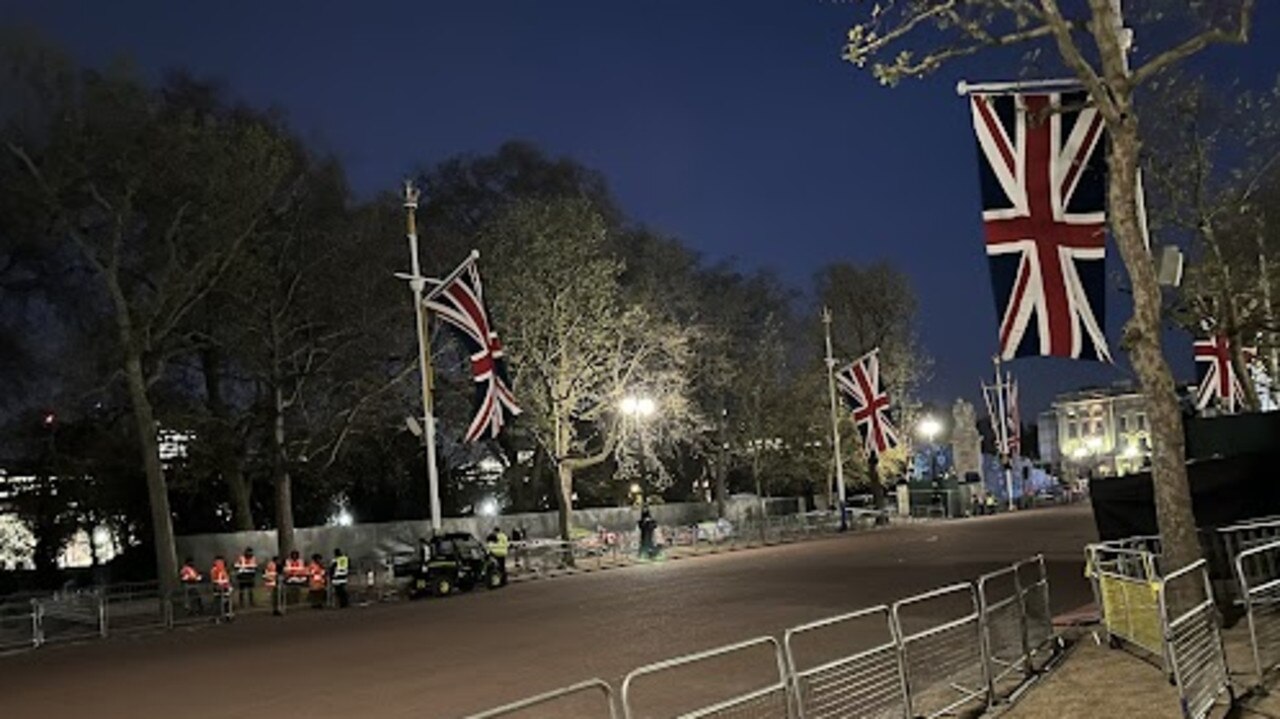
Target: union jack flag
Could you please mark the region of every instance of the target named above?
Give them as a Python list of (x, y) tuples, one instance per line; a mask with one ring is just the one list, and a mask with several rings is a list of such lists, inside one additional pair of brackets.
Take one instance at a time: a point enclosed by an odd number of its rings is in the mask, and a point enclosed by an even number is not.
[[(1216, 400), (1225, 412), (1234, 413), (1242, 406), (1245, 398), (1245, 389), (1231, 360), (1230, 342), (1226, 335), (1216, 334), (1209, 338), (1194, 341), (1195, 360), (1199, 368), (1200, 381), (1196, 394), (1196, 408), (1203, 411)], [(1256, 348), (1243, 348), (1243, 359), (1246, 367), (1256, 358)]]
[(1085, 92), (1036, 94), (972, 95), (971, 108), (978, 144), (986, 246), (998, 314), (1000, 356), (1005, 359), (1023, 356), (1056, 356), (1111, 361), (1105, 337), (1104, 231), (1106, 192), (1106, 172), (1103, 153), (1103, 119), (1095, 108), (1087, 107)]
[(867, 455), (878, 457), (898, 444), (897, 432), (888, 416), (890, 402), (888, 393), (881, 387), (878, 347), (836, 373), (836, 381), (841, 393), (851, 408), (853, 420), (862, 438)]
[(451, 278), (433, 288), (424, 301), (426, 307), (454, 329), (468, 351), (472, 376), (475, 384), (476, 413), (465, 434), (464, 441), (473, 442), (487, 434), (496, 438), (510, 418), (519, 415), (521, 411), (510, 388), (502, 347), (497, 334), (492, 327), (487, 309), (484, 303), (481, 279), (473, 257), (454, 273)]

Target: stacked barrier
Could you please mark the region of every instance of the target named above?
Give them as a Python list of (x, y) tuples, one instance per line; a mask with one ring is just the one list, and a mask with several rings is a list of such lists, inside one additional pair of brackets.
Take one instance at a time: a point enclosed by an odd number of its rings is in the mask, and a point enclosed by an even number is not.
[[(646, 665), (625, 675), (619, 694), (623, 718), (660, 717), (738, 719), (878, 719), (944, 716), (982, 708), (997, 701), (996, 678), (1022, 686), (1044, 667), (1043, 656), (1059, 654), (1060, 645), (1048, 617), (1048, 586), (1043, 557), (1038, 555), (968, 583), (960, 583), (898, 601), (793, 627), (785, 632), (782, 643), (767, 636)], [(518, 711), (585, 692), (602, 692), (609, 706), (594, 715), (615, 717), (608, 684), (598, 678), (473, 715), (469, 719), (513, 716)], [(708, 681), (740, 675), (751, 667), (767, 679), (720, 696), (709, 694)], [(707, 671), (706, 663), (743, 657), (754, 650), (758, 660), (743, 667), (742, 661), (730, 671)], [(662, 681), (665, 701), (638, 698), (636, 684)], [(848, 630), (871, 628), (872, 639), (860, 647), (848, 640)], [(1180, 637), (1194, 635), (1182, 627), (1200, 626), (1187, 617), (1179, 619)], [(1184, 663), (1188, 676), (1203, 677), (1196, 667)], [(681, 701), (692, 706), (666, 706)], [(763, 662), (765, 650), (774, 657)], [(921, 608), (936, 609), (922, 616)], [(551, 716), (543, 711), (529, 716)]]
[(1201, 559), (1168, 575), (1160, 584), (1159, 599), (1161, 615), (1164, 619), (1163, 631), (1175, 683), (1179, 691), (1183, 715), (1188, 719), (1202, 719), (1208, 716), (1220, 696), (1225, 693), (1234, 703), (1217, 616), (1207, 562)]
[(1257, 685), (1262, 686), (1268, 674), (1280, 664), (1280, 573), (1275, 569), (1280, 563), (1280, 541), (1275, 541), (1240, 552), (1235, 560), (1235, 572), (1239, 586), (1239, 594), (1244, 604)]

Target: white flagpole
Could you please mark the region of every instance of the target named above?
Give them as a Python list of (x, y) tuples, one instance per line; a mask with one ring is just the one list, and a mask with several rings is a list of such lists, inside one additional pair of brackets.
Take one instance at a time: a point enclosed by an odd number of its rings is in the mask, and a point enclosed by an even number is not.
[(832, 429), (833, 455), (837, 488), (837, 499), (839, 506), (841, 531), (847, 530), (846, 503), (843, 468), (841, 459), (838, 406), (838, 402), (834, 377), (835, 361), (833, 357), (831, 334), (831, 315), (829, 309), (824, 307), (822, 317), (825, 333), (826, 362), (828, 373), (828, 380), (830, 400), (830, 413)]
[(438, 472), (436, 464), (435, 424), (432, 399), (432, 387), (433, 381), (429, 331), (426, 312), (423, 301), (426, 279), (421, 273), (416, 228), (416, 211), (420, 194), (410, 181), (405, 181), (404, 206), (406, 210), (406, 232), (411, 260), (411, 274), (406, 277), (413, 292), (419, 350), (419, 359), (424, 420), (423, 437), (426, 456), (431, 525), (434, 532), (440, 532), (442, 527)]
[(998, 417), (993, 419), (993, 426), (997, 427), (996, 434), (998, 446), (1004, 471), (1008, 509), (1012, 512), (1015, 508), (1013, 493), (1013, 484), (1007, 420), (1006, 392), (1007, 386), (1001, 371), (1001, 357), (997, 354), (993, 360), (995, 365), (996, 383), (995, 391), (996, 395)]

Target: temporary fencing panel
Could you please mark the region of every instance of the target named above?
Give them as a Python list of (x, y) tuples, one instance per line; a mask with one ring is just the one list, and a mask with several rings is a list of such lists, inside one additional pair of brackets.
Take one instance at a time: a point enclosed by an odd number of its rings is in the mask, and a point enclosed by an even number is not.
[(1031, 670), (1036, 670), (1059, 649), (1058, 638), (1053, 627), (1053, 618), (1050, 603), (1050, 593), (1045, 562), (1043, 555), (1037, 556), (1014, 564), (1014, 569), (1021, 599), (1027, 659)]
[(210, 584), (183, 585), (171, 595), (167, 603), (168, 623), (172, 627), (206, 624), (229, 617), (231, 609), (228, 596), (217, 590)]
[(1160, 582), (1156, 566), (1157, 554), (1148, 548), (1133, 546), (1110, 546), (1115, 543), (1105, 543), (1086, 547), (1087, 562), (1085, 571), (1092, 577), (1102, 610), (1102, 617), (1109, 635), (1143, 649), (1164, 661), (1164, 647), (1158, 598)]
[(168, 621), (165, 605), (157, 582), (114, 585), (102, 588), (104, 635), (163, 629), (167, 627)]
[(95, 592), (61, 595), (36, 601), (40, 631), (40, 644), (66, 641), (75, 641), (105, 636), (104, 607), (100, 595)]
[[(1220, 695), (1231, 692), (1224, 650), (1217, 622), (1217, 617), (1207, 563), (1202, 559), (1168, 575), (1160, 585), (1159, 600), (1169, 658), (1181, 700), (1183, 716), (1189, 719), (1200, 719), (1207, 716)], [(1198, 598), (1190, 608), (1182, 610), (1169, 597), (1194, 596)], [(1202, 587), (1195, 586), (1202, 581)]]
[[(466, 719), (494, 719), (500, 717), (516, 717), (520, 716), (539, 717), (567, 715), (570, 710), (567, 705), (573, 702), (573, 716), (594, 716), (603, 719), (617, 719), (613, 689), (601, 679), (592, 679), (514, 702), (470, 716)], [(601, 695), (588, 703), (582, 702), (596, 694)], [(585, 715), (583, 710), (593, 712)]]
[[(906, 708), (906, 693), (899, 649), (889, 608), (882, 605), (788, 629), (784, 637), (785, 656), (791, 673), (798, 719), (841, 719), (847, 717), (874, 719), (903, 716)], [(855, 651), (849, 636), (841, 630), (854, 628), (881, 629), (878, 642)], [(835, 652), (836, 658), (818, 662), (811, 666), (802, 657), (834, 644), (842, 649)], [(828, 646), (810, 648), (810, 644), (819, 644), (824, 638)]]
[(953, 585), (902, 600), (892, 605), (892, 618), (901, 642), (909, 715), (935, 717), (952, 712), (970, 703), (986, 702), (989, 684), (981, 636), (981, 616), (975, 589), (971, 582)]
[(37, 609), (34, 601), (28, 601), (0, 603), (0, 652), (32, 648), (38, 644), (39, 630), (37, 620)]
[(1239, 585), (1239, 593), (1245, 604), (1251, 647), (1258, 684), (1262, 685), (1265, 675), (1280, 664), (1280, 575), (1276, 568), (1280, 560), (1280, 540), (1242, 551), (1235, 559), (1235, 570)]
[(977, 583), (978, 595), (983, 619), (982, 623), (992, 702), (1011, 694), (1030, 671), (1026, 619), (1022, 591), (1016, 564), (1004, 569), (981, 576)]
[[(1269, 516), (1252, 519), (1214, 530), (1206, 539), (1206, 555), (1210, 561), (1211, 578), (1215, 579), (1214, 587), (1219, 599), (1225, 602), (1242, 603), (1243, 597), (1238, 594), (1236, 582), (1232, 581), (1238, 558), (1246, 551), (1280, 539), (1280, 517)], [(1280, 557), (1270, 553), (1250, 554), (1248, 569), (1256, 576), (1280, 576)]]
[[(785, 719), (789, 713), (790, 700), (785, 662), (781, 648), (776, 638), (765, 636), (644, 666), (627, 674), (620, 690), (625, 719), (649, 719), (653, 717), (678, 717), (682, 719)], [(637, 702), (635, 686), (639, 679), (662, 674), (665, 698), (676, 698), (693, 693), (695, 688), (688, 685), (691, 681), (704, 682), (702, 686), (696, 687), (698, 699), (695, 707), (667, 708), (652, 709)], [(749, 669), (759, 670), (761, 678), (768, 677), (762, 685), (745, 691), (734, 688), (729, 696), (717, 695), (717, 687), (706, 687), (705, 681), (712, 676), (730, 678), (755, 675)], [(675, 671), (687, 666), (717, 660), (745, 662), (746, 666), (730, 672)], [(761, 662), (751, 662), (751, 656), (760, 659), (764, 648), (772, 655), (772, 666), (763, 666)]]

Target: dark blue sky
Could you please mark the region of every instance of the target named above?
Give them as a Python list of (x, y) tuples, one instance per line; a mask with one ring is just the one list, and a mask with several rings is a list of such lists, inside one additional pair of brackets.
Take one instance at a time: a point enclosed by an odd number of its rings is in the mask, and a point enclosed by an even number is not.
[[(691, 244), (712, 260), (735, 258), (741, 267), (773, 266), (788, 281), (807, 290), (812, 272), (825, 262), (888, 260), (908, 272), (920, 297), (922, 341), (936, 360), (935, 378), (923, 393), (928, 400), (948, 402), (958, 394), (979, 403), (978, 378), (989, 374), (996, 329), (981, 233), (973, 141), (964, 102), (953, 93), (956, 79), (1003, 79), (1011, 75), (990, 62), (959, 64), (929, 80), (887, 91), (839, 58), (841, 43), (855, 10), (848, 4), (805, 0), (650, 0), (626, 3), (606, 0), (452, 0), (448, 2), (73, 2), (0, 0), (0, 22), (37, 28), (90, 64), (130, 55), (150, 77), (175, 66), (224, 80), (235, 95), (257, 105), (282, 107), (295, 129), (343, 160), (355, 187), (362, 193), (394, 188), (408, 169), (461, 152), (486, 153), (508, 138), (531, 139), (553, 154), (568, 154), (604, 172), (628, 215)], [(1280, 68), (1280, 7), (1264, 2), (1257, 12), (1253, 46), (1212, 50), (1211, 69), (1266, 85)], [(1059, 360), (1019, 360), (1011, 368), (1023, 378), (1023, 401), (1038, 410), (1058, 391), (1125, 378), (1125, 370)], [(1127, 309), (1113, 290), (1108, 331), (1114, 342)], [(1184, 379), (1191, 378), (1190, 347), (1175, 368)]]

